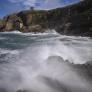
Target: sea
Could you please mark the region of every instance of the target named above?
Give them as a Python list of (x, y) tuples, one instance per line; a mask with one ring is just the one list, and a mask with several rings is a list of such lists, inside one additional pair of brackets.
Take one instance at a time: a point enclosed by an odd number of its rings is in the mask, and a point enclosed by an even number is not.
[(86, 68), (90, 66), (90, 71), (92, 71), (91, 69), (92, 61), (92, 39), (89, 37), (74, 36), (70, 36), (62, 35), (53, 30), (53, 32), (39, 33), (22, 33), (18, 31), (8, 32), (1, 32), (0, 35), (0, 92), (92, 92), (92, 73), (87, 70)]

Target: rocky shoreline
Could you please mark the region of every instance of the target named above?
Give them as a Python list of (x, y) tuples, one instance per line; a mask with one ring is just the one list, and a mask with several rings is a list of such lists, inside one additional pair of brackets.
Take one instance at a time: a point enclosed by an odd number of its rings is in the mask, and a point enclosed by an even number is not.
[(22, 11), (18, 13), (13, 14), (6, 16), (2, 19), (0, 19), (0, 32), (10, 31), (14, 30), (18, 30), (22, 32), (43, 32), (47, 29), (54, 29), (61, 34), (68, 35), (85, 36), (91, 36), (92, 38), (92, 0), (83, 0), (85, 1), (80, 1), (79, 3), (72, 5), (61, 8), (59, 8), (51, 10), (30, 10)]

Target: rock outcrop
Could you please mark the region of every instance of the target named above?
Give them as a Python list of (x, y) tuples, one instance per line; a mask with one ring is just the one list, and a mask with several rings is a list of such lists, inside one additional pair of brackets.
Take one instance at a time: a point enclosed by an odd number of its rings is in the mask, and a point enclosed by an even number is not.
[(0, 31), (7, 31), (18, 30), (22, 32), (44, 32), (46, 28), (47, 29), (56, 29), (56, 31), (62, 34), (69, 35), (75, 35), (88, 36), (92, 36), (92, 0), (83, 0), (76, 4), (67, 6), (62, 8), (59, 8), (51, 10), (45, 11), (47, 10), (28, 10), (24, 11), (14, 14), (4, 17), (1, 21), (0, 19)]

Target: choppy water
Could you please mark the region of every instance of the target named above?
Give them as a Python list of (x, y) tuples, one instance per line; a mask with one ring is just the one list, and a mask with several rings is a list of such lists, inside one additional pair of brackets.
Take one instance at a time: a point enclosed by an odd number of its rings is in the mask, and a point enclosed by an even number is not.
[(83, 37), (65, 36), (54, 33), (53, 34), (49, 33), (32, 35), (31, 33), (20, 33), (17, 32), (13, 33), (0, 33), (0, 92), (92, 92), (92, 79), (86, 76), (88, 75), (83, 68), (80, 67), (80, 68), (77, 67), (79, 63), (82, 66), (88, 62), (90, 64), (92, 64), (92, 40), (91, 38)]

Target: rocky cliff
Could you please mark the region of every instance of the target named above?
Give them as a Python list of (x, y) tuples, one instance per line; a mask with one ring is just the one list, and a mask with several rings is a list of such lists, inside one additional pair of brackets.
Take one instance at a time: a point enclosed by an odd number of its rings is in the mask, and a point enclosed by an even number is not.
[(92, 0), (86, 0), (82, 1), (76, 4), (67, 6), (68, 7), (59, 8), (51, 10), (46, 11), (44, 10), (30, 10), (24, 11), (14, 14), (4, 17), (1, 21), (0, 19), (0, 31), (7, 31), (18, 30), (24, 32), (44, 32), (46, 28), (47, 29), (56, 29), (56, 31), (62, 34), (71, 35), (77, 35), (88, 36), (92, 36)]

